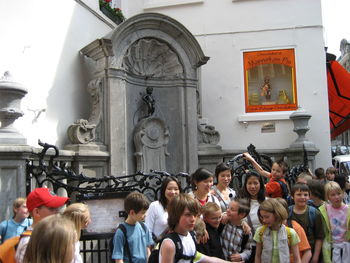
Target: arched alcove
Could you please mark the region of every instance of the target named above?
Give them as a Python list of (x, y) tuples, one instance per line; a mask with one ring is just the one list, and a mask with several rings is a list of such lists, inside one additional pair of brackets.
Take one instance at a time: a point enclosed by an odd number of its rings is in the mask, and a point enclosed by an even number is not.
[[(128, 174), (136, 171), (135, 152), (133, 137), (134, 130), (138, 123), (146, 117), (147, 107), (142, 99), (148, 86), (153, 89), (152, 95), (155, 102), (155, 110), (152, 117), (163, 121), (169, 132), (167, 149), (169, 154), (166, 160), (166, 169), (174, 173), (183, 171), (191, 172), (198, 166), (197, 141), (197, 105), (198, 67), (206, 63), (209, 58), (204, 55), (198, 43), (194, 37), (182, 24), (167, 16), (155, 13), (143, 13), (130, 18), (121, 24), (105, 38), (94, 41), (82, 50), (83, 54), (97, 61), (94, 79), (98, 79), (101, 86), (101, 90), (96, 101), (100, 102), (96, 108), (103, 112), (99, 121), (95, 123), (98, 134), (95, 138), (108, 148), (110, 155), (109, 172), (114, 175)], [(91, 116), (101, 116), (94, 112)]]

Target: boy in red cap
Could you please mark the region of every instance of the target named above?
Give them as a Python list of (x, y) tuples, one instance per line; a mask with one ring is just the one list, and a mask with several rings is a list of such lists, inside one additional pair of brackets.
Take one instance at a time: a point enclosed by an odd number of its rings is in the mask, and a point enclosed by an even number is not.
[[(53, 193), (47, 188), (35, 188), (27, 197), (27, 207), (33, 219), (33, 224), (26, 230), (32, 230), (39, 221), (44, 218), (50, 215), (57, 214), (62, 206), (68, 202), (69, 198), (67, 197), (63, 197), (57, 196)], [(21, 238), (21, 239), (16, 250), (16, 263), (22, 263), (28, 242), (29, 242), (30, 236), (25, 236)]]

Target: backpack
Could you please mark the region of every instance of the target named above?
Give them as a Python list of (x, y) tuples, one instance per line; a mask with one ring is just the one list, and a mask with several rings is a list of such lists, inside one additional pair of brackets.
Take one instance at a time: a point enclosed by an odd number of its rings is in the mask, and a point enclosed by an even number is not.
[[(191, 260), (192, 263), (196, 255), (196, 253), (192, 256), (183, 255), (183, 246), (181, 240), (179, 236), (176, 232), (172, 232), (168, 234), (157, 244), (156, 249), (152, 250), (152, 251), (148, 260), (148, 263), (159, 263), (159, 252), (161, 245), (162, 241), (166, 238), (170, 239), (174, 242), (176, 251), (175, 252), (175, 256), (174, 263), (175, 263), (182, 259), (187, 260)], [(195, 242), (196, 242), (195, 238), (195, 234), (193, 230), (190, 233), (194, 241)]]
[[(307, 231), (306, 235), (308, 236), (312, 235), (312, 234), (314, 231), (315, 222), (316, 218), (316, 213), (317, 209), (315, 207), (309, 206), (308, 207), (308, 220)], [(292, 218), (294, 205), (290, 206), (289, 207), (289, 218)]]
[(19, 243), (21, 238), (25, 236), (31, 236), (32, 230), (27, 230), (20, 235), (21, 236), (16, 236), (8, 239), (2, 244), (0, 246), (0, 262), (5, 263), (16, 263), (15, 256), (17, 247)]
[[(129, 259), (129, 263), (132, 263), (132, 258), (127, 237), (127, 230), (124, 224), (119, 224), (117, 228), (117, 231), (119, 228), (123, 232), (125, 240), (126, 241), (124, 245), (124, 253), (126, 253)], [(114, 237), (112, 237), (109, 242), (110, 259), (114, 262), (116, 261), (112, 259), (112, 257), (114, 246), (114, 242), (113, 244)], [(147, 226), (142, 222), (138, 222), (141, 224), (142, 228), (146, 233), (147, 231)]]
[[(291, 237), (292, 239), (291, 232), (291, 228), (289, 227), (285, 227), (287, 232), (288, 242), (289, 247), (291, 243)], [(263, 238), (264, 230), (265, 232), (267, 226), (265, 225), (263, 225), (259, 233), (260, 239), (262, 242), (263, 244)]]

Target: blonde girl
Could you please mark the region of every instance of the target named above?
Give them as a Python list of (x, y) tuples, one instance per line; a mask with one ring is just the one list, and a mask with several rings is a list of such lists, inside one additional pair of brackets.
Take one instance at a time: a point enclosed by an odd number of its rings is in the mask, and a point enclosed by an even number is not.
[(348, 205), (344, 204), (343, 199), (344, 194), (339, 184), (333, 181), (329, 181), (325, 186), (325, 199), (330, 202), (322, 205), (319, 209), (322, 215), (325, 238), (322, 246), (322, 250), (324, 263), (336, 262), (338, 263), (349, 262), (350, 252), (350, 210)]
[(75, 245), (75, 250), (74, 259), (71, 263), (81, 263), (83, 262), (80, 254), (80, 241), (79, 243), (80, 238), (81, 230), (86, 228), (90, 223), (91, 222), (90, 213), (89, 209), (87, 205), (82, 203), (75, 203), (70, 205), (65, 209), (65, 210), (63, 214), (64, 217), (71, 220), (74, 224), (77, 235), (77, 239)]
[(69, 263), (72, 261), (74, 254), (74, 244), (77, 238), (74, 224), (69, 220), (57, 214), (58, 215), (52, 215), (45, 218), (38, 222), (33, 231), (25, 253), (23, 263)]
[(299, 238), (294, 229), (290, 228), (287, 229), (282, 223), (288, 218), (288, 214), (286, 210), (280, 202), (273, 198), (270, 198), (261, 203), (258, 211), (258, 215), (263, 225), (257, 229), (254, 236), (254, 240), (256, 241), (256, 249), (255, 262), (258, 263), (264, 262), (265, 263), (289, 263), (290, 253), (293, 253), (294, 261), (296, 263), (301, 263), (298, 246)]

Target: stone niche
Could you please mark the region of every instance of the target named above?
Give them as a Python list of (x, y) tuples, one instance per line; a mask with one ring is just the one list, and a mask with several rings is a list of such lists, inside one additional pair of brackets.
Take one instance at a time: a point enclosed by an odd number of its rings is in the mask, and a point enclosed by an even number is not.
[[(94, 87), (90, 93), (94, 102), (93, 111), (89, 120), (78, 120), (70, 129), (70, 136), (72, 143), (94, 145), (100, 149), (106, 149), (110, 156), (107, 166), (108, 174), (119, 176), (133, 173), (140, 167), (152, 168), (152, 162), (146, 161), (147, 166), (140, 166), (137, 156), (142, 151), (134, 140), (138, 140), (142, 143), (140, 137), (134, 138), (135, 133), (147, 129), (146, 124), (152, 125), (150, 138), (156, 134), (162, 141), (159, 160), (164, 161), (166, 165), (158, 165), (155, 169), (162, 168), (171, 173), (184, 172), (193, 172), (198, 166), (197, 96), (198, 92), (198, 68), (210, 59), (204, 55), (198, 43), (192, 34), (181, 24), (175, 20), (162, 14), (152, 13), (143, 13), (130, 18), (121, 24), (105, 38), (95, 40), (81, 50), (82, 54), (95, 61), (95, 72), (90, 86)], [(147, 88), (152, 88), (152, 97), (154, 104), (154, 110), (150, 117), (149, 110), (143, 99), (146, 94)], [(151, 145), (146, 152), (150, 150)]]

